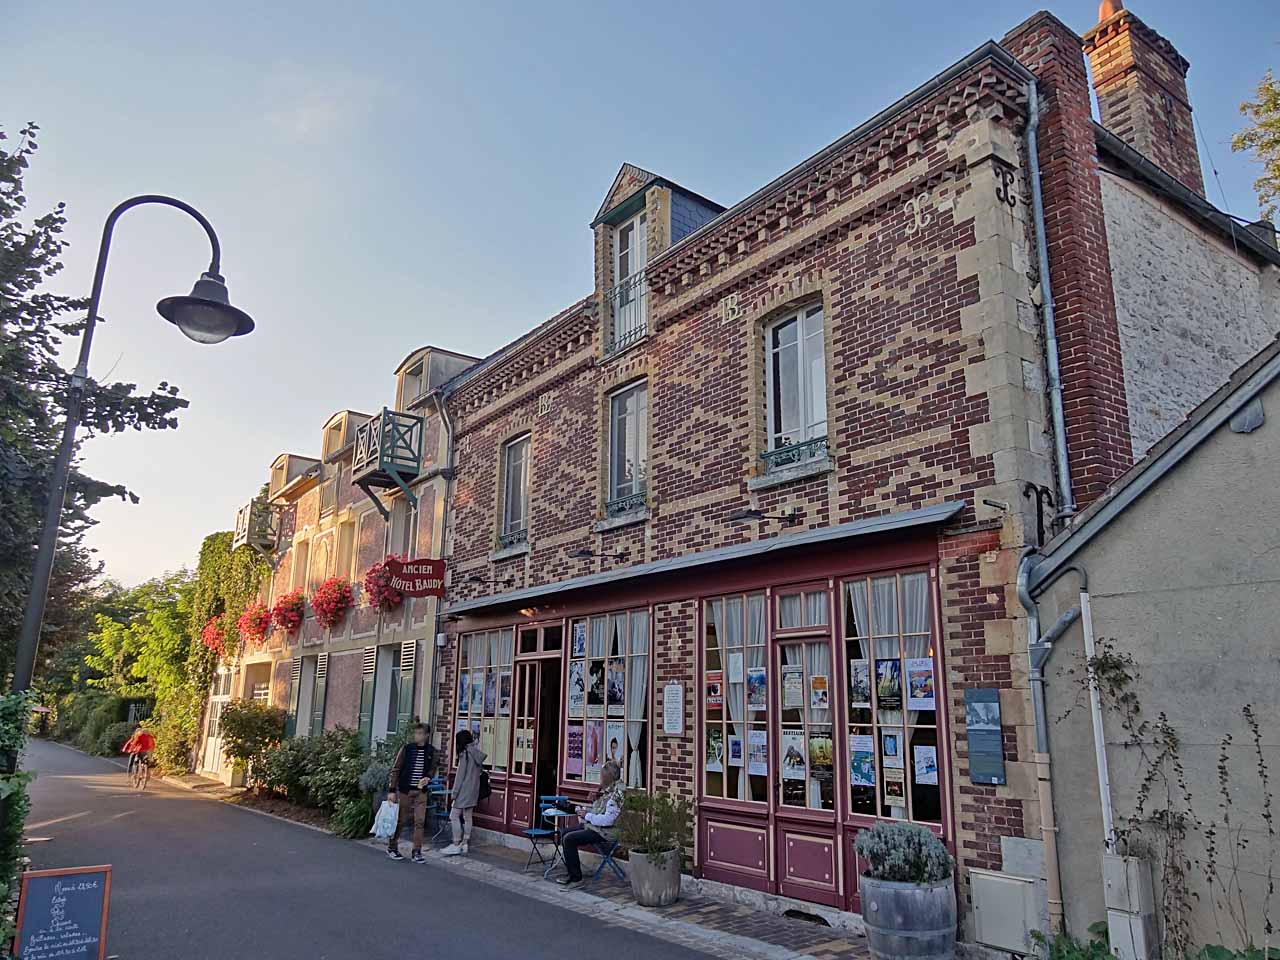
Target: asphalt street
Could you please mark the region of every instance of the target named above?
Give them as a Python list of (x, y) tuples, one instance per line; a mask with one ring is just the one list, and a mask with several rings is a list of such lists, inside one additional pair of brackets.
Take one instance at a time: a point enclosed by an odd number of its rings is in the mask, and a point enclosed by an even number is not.
[(122, 768), (51, 743), (31, 741), (22, 765), (37, 772), (26, 834), (53, 838), (27, 847), (36, 868), (104, 864), (114, 866), (107, 954), (125, 960), (198, 960), (205, 958), (270, 958), (274, 960), (405, 960), (409, 958), (512, 958), (518, 960), (701, 958), (703, 954), (481, 883), (434, 866), (390, 862), (377, 850), (210, 800), (156, 781), (144, 794), (128, 789)]

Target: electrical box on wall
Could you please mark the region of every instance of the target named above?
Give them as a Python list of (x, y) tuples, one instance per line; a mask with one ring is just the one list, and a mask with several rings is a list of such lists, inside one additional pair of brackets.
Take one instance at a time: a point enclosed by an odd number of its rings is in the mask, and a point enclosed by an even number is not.
[(974, 937), (978, 943), (1011, 953), (1026, 954), (1032, 949), (1029, 932), (1041, 928), (1042, 903), (1034, 880), (996, 871), (976, 869), (969, 870), (970, 887), (974, 912)]
[(1102, 856), (1104, 895), (1104, 902), (1107, 909), (1108, 934), (1113, 953), (1121, 960), (1146, 960), (1157, 955), (1159, 948), (1159, 934), (1155, 914), (1154, 888), (1151, 863), (1143, 859), (1104, 852)]

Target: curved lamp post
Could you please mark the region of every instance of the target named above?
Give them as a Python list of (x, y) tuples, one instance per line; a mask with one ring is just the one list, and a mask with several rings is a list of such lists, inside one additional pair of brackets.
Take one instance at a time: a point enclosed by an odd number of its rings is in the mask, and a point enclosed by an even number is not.
[(126, 200), (111, 211), (104, 225), (85, 326), (81, 340), (77, 364), (70, 378), (66, 419), (50, 482), (44, 520), (30, 590), (19, 639), (13, 683), (14, 692), (28, 689), (31, 683), (65, 497), (69, 471), (88, 373), (87, 367), (114, 226), (121, 215), (131, 208), (146, 204), (168, 205), (187, 213), (201, 225), (208, 236), (212, 253), (209, 267), (196, 282), (190, 295), (164, 298), (156, 306), (161, 315), (195, 343), (212, 344), (251, 332), (255, 326), (249, 315), (230, 304), (227, 289), (220, 273), (220, 244), (211, 223), (198, 211), (181, 200), (161, 195), (142, 195)]

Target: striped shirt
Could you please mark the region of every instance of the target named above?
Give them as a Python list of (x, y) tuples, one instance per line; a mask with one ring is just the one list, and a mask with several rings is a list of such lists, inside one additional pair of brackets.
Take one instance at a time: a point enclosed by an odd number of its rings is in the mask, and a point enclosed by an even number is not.
[(426, 749), (417, 750), (412, 770), (412, 784), (416, 788), (425, 775)]

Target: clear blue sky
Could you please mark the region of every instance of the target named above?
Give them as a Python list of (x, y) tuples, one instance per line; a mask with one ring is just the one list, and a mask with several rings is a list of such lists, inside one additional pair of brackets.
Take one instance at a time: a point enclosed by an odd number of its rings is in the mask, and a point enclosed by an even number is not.
[[(153, 313), (157, 298), (186, 291), (208, 260), (202, 233), (180, 214), (156, 207), (132, 212), (117, 231), (91, 372), (150, 386), (169, 379), (192, 401), (177, 432), (116, 435), (87, 444), (86, 468), (141, 494), (141, 505), (103, 504), (92, 540), (112, 575), (131, 583), (192, 562), (205, 533), (233, 526), (236, 506), (256, 491), (277, 452), (317, 453), (323, 421), (339, 408), (373, 411), (393, 400), (393, 368), (408, 351), (427, 342), (483, 356), (592, 288), (589, 222), (621, 162), (634, 162), (728, 205), (743, 197), (989, 39), (999, 37), (1039, 8), (1015, 2), (818, 3), (327, 3), (104, 3), (9, 0), (0, 117), (11, 136), (29, 118), (42, 125), (41, 149), (28, 181), (33, 212), (66, 200), (71, 243), (57, 289), (86, 294), (102, 218), (116, 202), (135, 193), (169, 192), (199, 206), (220, 232), (231, 297), (258, 320), (255, 334), (214, 348), (192, 345)], [(1228, 150), (1239, 103), (1280, 58), (1280, 22), (1273, 0), (1230, 0), (1213, 4), (1135, 0), (1130, 6), (1191, 60), (1191, 96), (1233, 213), (1256, 217), (1252, 165)], [(1096, 21), (1096, 4), (1087, 0), (1051, 8), (1081, 33)]]

